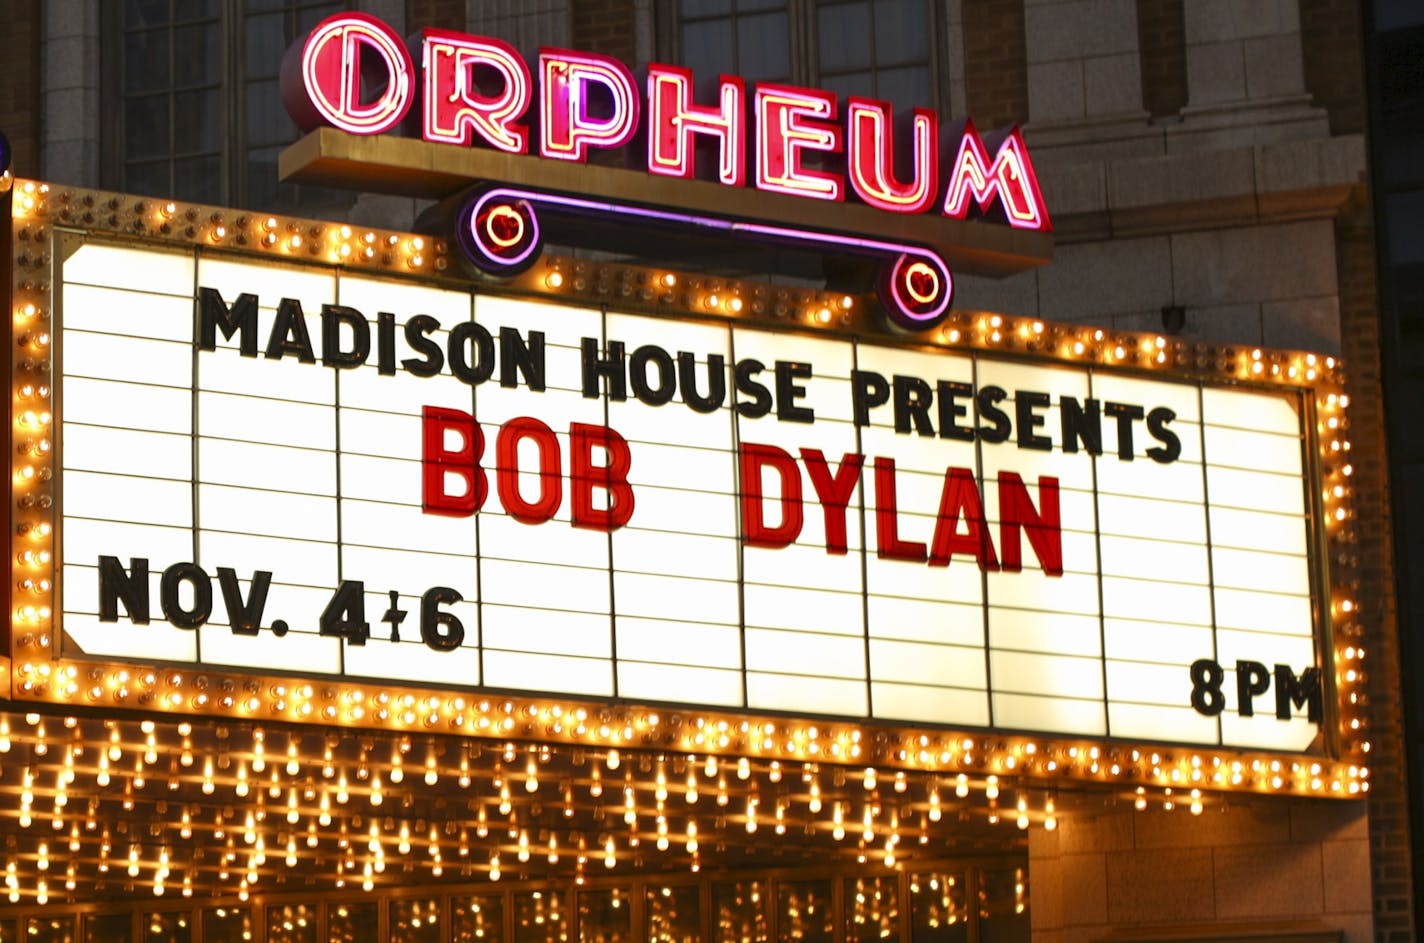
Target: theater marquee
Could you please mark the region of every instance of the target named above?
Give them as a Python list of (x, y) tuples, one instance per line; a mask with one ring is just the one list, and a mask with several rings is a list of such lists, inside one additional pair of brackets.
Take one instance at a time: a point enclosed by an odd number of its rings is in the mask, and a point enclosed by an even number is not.
[[(15, 696), (77, 705), (634, 745), (1092, 780), (1349, 795), (1366, 786), (1350, 598), (1330, 586), (1324, 547), (1348, 537), (1349, 467), (1334, 361), (1303, 354), (1197, 347), (1168, 339), (957, 311), (932, 338), (893, 338), (860, 319), (866, 300), (551, 258), (499, 291), (443, 275), (444, 245), (424, 238), (23, 184), (15, 199)], [(114, 223), (83, 224), (94, 206), (111, 209)]]

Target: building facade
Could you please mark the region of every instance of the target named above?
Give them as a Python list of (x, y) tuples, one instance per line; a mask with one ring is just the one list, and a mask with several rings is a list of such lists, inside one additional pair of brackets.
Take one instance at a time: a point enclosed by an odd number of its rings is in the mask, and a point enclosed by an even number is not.
[[(1392, 352), (1376, 284), (1376, 200), (1367, 140), (1366, 45), (1359, 5), (1337, 0), (617, 0), (370, 0), (339, 2), (16, 0), (5, 36), (3, 118), (17, 176), (67, 186), (331, 221), (390, 234), (412, 231), (426, 205), (411, 197), (278, 182), (278, 154), (297, 137), (278, 92), (282, 55), (324, 17), (353, 5), (409, 35), (429, 26), (503, 39), (533, 62), (541, 45), (604, 53), (635, 66), (657, 61), (932, 108), (985, 129), (1021, 124), (1054, 225), (1053, 261), (1006, 277), (958, 275), (955, 310), (1148, 336), (1177, 345), (1193, 369), (1210, 370), (1253, 348), (1301, 349), (1341, 360), (1348, 399), (1353, 541), (1330, 559), (1357, 605), (1336, 623), (1369, 655), (1361, 686), (1369, 754), (1368, 790), (1349, 800), (1206, 789), (1205, 810), (1178, 791), (1078, 784), (1058, 790), (1006, 773), (1002, 815), (997, 776), (978, 776), (955, 807), (947, 779), (829, 764), (815, 774), (796, 763), (798, 786), (860, 815), (859, 783), (889, 810), (903, 791), (920, 797), (903, 809), (929, 851), (900, 862), (874, 842), (846, 855), (829, 849), (815, 816), (781, 808), (782, 764), (759, 759), (746, 777), (725, 755), (700, 777), (695, 758), (632, 739), (620, 754), (542, 735), (558, 749), (539, 757), (539, 735), (430, 746), (431, 776), (484, 782), (489, 806), (421, 788), (425, 740), (398, 734), (137, 715), (114, 725), (100, 707), (65, 715), (12, 705), (7, 723), (29, 758), (16, 780), (6, 768), (4, 827), (22, 872), (51, 867), (30, 845), (31, 767), (52, 774), (47, 743), (106, 743), (183, 799), (149, 815), (150, 836), (104, 837), (115, 875), (101, 886), (68, 889), (56, 867), (42, 901), (27, 884), (0, 918), (0, 940), (124, 939), (421, 940), (513, 938), (650, 939), (1025, 939), (1048, 941), (1286, 939), (1400, 942), (1415, 937), (1406, 715), (1400, 651), (1382, 368)], [(326, 766), (374, 771), (401, 813), (342, 819), (342, 843), (404, 841), (389, 870), (348, 872), (336, 889), (299, 869), (279, 884), (251, 857), (253, 808), (274, 818), (314, 801), (311, 774), (324, 750)], [(623, 811), (621, 799), (583, 799), (591, 781), (629, 778), (627, 814), (660, 822), (668, 789), (713, 792), (744, 815), (711, 812), (677, 871), (620, 843), (616, 870), (596, 845)], [(125, 846), (158, 843), (180, 857), (212, 839), (192, 898), (129, 906), (152, 887), (149, 864), (123, 877)], [(509, 826), (503, 891), (488, 891), (489, 860), (474, 871), (444, 846), (464, 846), (502, 803), (529, 817), (526, 833)], [(451, 862), (444, 883), (407, 863), (427, 834)], [(188, 809), (213, 815), (204, 781), (238, 791), (194, 843)], [(586, 847), (572, 848), (540, 819), (562, 800)], [(252, 870), (240, 896), (218, 893), (200, 875)], [(262, 754), (273, 778), (287, 758), (303, 773), (263, 789)], [(982, 749), (1013, 752), (1023, 741), (989, 732)], [(56, 861), (71, 825), (54, 804)], [(604, 254), (575, 249), (569, 257), (597, 264)], [(919, 905), (933, 887), (944, 913)], [(289, 855), (271, 835), (264, 858)], [(220, 757), (216, 775), (193, 758)]]

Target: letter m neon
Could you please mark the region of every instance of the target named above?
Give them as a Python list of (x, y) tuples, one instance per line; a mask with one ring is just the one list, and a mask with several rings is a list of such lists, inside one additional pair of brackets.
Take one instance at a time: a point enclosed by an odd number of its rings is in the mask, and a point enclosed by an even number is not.
[(997, 197), (1010, 226), (1048, 232), (1053, 228), (1020, 130), (1016, 125), (1011, 129), (999, 145), (991, 163), (987, 149), (971, 120), (966, 121), (957, 156), (950, 167), (944, 215), (959, 219), (966, 218), (971, 200), (982, 212), (987, 212)]

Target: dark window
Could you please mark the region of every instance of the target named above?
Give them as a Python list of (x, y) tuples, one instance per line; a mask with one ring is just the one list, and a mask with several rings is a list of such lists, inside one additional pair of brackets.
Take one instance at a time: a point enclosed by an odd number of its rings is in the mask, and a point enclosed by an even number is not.
[(660, 10), (662, 57), (690, 67), (700, 82), (723, 72), (741, 76), (750, 81), (781, 81), (892, 101), (898, 109), (918, 105), (947, 110), (947, 95), (943, 94), (935, 56), (937, 29), (936, 4), (928, 0), (666, 0)]
[(351, 5), (343, 0), (125, 0), (104, 6), (105, 81), (105, 185), (122, 191), (265, 210), (335, 211), (350, 203), (350, 195), (322, 188), (277, 184), (277, 154), (300, 135), (281, 103), (278, 78), (284, 52), (323, 18)]

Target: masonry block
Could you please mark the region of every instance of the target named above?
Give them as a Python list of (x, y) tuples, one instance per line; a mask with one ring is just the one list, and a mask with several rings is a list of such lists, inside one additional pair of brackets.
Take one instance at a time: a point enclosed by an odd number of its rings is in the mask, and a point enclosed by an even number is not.
[(954, 272), (955, 285), (954, 305), (956, 309), (993, 311), (1018, 316), (1043, 316), (1039, 310), (1038, 291), (1038, 271), (1032, 270), (1001, 279), (964, 275)]
[(1083, 61), (1084, 107), (1088, 115), (1116, 115), (1140, 112), (1142, 108), (1140, 57), (1134, 50), (1126, 53), (1088, 58)]
[(1116, 854), (1107, 858), (1107, 894), (1109, 923), (1118, 925), (1183, 921), (1205, 921), (1215, 917), (1212, 853), (1209, 849), (1156, 849)]
[(1065, 927), (1104, 924), (1107, 920), (1107, 894), (1106, 857), (1101, 854), (1065, 855), (1062, 861), (1062, 895), (1063, 923)]
[(1242, 44), (1245, 67), (1247, 96), (1254, 99), (1303, 95), (1305, 90), (1301, 43), (1299, 33), (1248, 38)]
[(1369, 913), (1372, 907), (1369, 845), (1367, 840), (1325, 842), (1321, 845), (1324, 886), (1324, 909), (1326, 913)]
[(1034, 63), (1099, 56), (1128, 52), (1135, 54), (1137, 47), (1137, 26), (1135, 6), (1132, 0), (1067, 0), (1059, 3), (1026, 6), (1025, 11), (1025, 28), (1029, 60)]
[(1168, 243), (1164, 237), (1150, 237), (1058, 246), (1053, 263), (1040, 271), (1040, 291), (1045, 316), (1073, 320), (1104, 319), (1114, 314), (1133, 310), (1156, 309), (1172, 300), (1172, 288), (1169, 276)]
[(1172, 276), (1178, 303), (1195, 306), (1334, 295), (1336, 291), (1334, 240), (1331, 223), (1321, 220), (1172, 235)]
[(1259, 304), (1237, 304), (1188, 308), (1183, 334), (1190, 339), (1222, 344), (1247, 345), (1257, 346), (1264, 344)]
[(1189, 98), (1189, 106), (1196, 107), (1244, 100), (1246, 96), (1246, 73), (1242, 45), (1237, 40), (1193, 45), (1189, 43), (1186, 52)]
[(1060, 62), (1033, 64), (1028, 67), (1028, 94), (1029, 116), (1033, 122), (1067, 121), (1082, 118), (1085, 110), (1082, 63), (1078, 61), (1062, 61)]
[(1341, 352), (1340, 320), (1338, 299), (1332, 295), (1315, 298), (1262, 302), (1263, 342), (1268, 346), (1304, 350), (1337, 355)]
[(1219, 845), (1213, 849), (1217, 917), (1224, 919), (1270, 917), (1274, 916), (1299, 918), (1322, 913), (1324, 909), (1323, 875), (1320, 851), (1316, 846), (1283, 844), (1279, 845), (1247, 846)]

